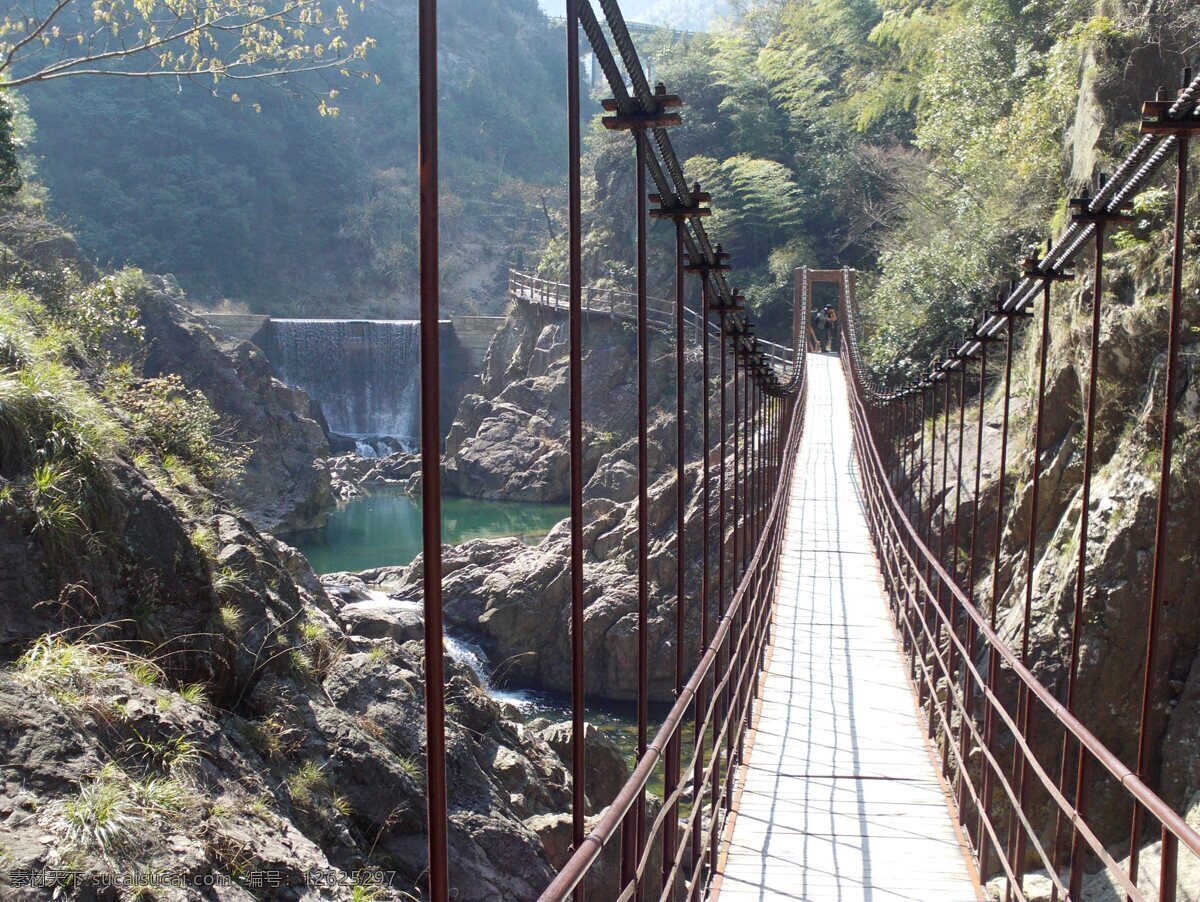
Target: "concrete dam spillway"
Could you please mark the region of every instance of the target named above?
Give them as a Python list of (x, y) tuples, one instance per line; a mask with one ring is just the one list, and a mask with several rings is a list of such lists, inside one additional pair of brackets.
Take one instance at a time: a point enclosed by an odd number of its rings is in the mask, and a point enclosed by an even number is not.
[[(278, 379), (303, 389), (320, 407), (331, 433), (352, 437), (384, 438), (414, 448), (420, 434), (420, 322), (413, 320), (320, 319), (275, 318), (259, 314), (199, 312), (201, 319), (227, 337), (252, 342), (267, 356)], [(504, 317), (465, 315), (439, 321), (441, 401), (440, 413), (443, 437), (449, 429), (462, 397), (477, 387), (490, 340), (504, 321)]]
[(419, 435), (420, 380), (419, 323), (415, 321), (273, 319), (265, 351), (281, 379), (306, 391), (320, 406), (332, 432), (350, 436), (388, 436), (414, 448)]

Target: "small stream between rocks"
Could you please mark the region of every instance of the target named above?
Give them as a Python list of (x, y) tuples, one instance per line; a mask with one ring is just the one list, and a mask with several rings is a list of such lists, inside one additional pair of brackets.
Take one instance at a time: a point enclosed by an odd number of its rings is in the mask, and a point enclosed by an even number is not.
[[(570, 697), (541, 691), (497, 686), (493, 680), (493, 668), (483, 648), (469, 639), (447, 634), (444, 640), (446, 655), (452, 660), (471, 670), (491, 697), (517, 710), (527, 723), (541, 718), (553, 723), (571, 720)], [(636, 703), (607, 700), (595, 700), (587, 706), (586, 719), (618, 745), (631, 771), (636, 761), (637, 735)], [(369, 600), (353, 602), (353, 606), (362, 612), (369, 609), (409, 616), (419, 620), (424, 614), (421, 602), (394, 598), (381, 590), (368, 589)], [(651, 738), (669, 709), (669, 705), (651, 705), (650, 720)], [(662, 776), (657, 773), (650, 783), (651, 791), (662, 797)], [(684, 739), (686, 748), (691, 739)]]

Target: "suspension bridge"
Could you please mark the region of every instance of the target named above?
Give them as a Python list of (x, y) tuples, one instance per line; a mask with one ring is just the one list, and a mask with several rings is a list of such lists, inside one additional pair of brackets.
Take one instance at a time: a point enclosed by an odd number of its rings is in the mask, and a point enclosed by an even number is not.
[[(649, 82), (617, 2), (602, 0), (567, 0), (568, 134), (568, 275), (562, 285), (513, 274), (512, 295), (565, 315), (569, 337), (571, 602), (563, 621), (572, 638), (572, 729), (582, 736), (586, 715), (582, 361), (587, 317), (609, 315), (630, 321), (637, 335), (637, 745), (634, 771), (611, 805), (589, 820), (584, 743), (572, 747), (572, 848), (541, 898), (676, 899), (1048, 899), (1196, 900), (1200, 895), (1200, 835), (1159, 792), (1167, 682), (1161, 652), (1169, 545), (1189, 538), (1171, 534), (1171, 488), (1185, 337), (1183, 297), (1190, 136), (1199, 128), (1200, 79), (1185, 71), (1180, 87), (1145, 102), (1141, 138), (1113, 174), (1071, 202), (1069, 225), (1040, 255), (1031, 256), (946, 355), (909, 386), (877, 386), (866, 368), (852, 271), (799, 270), (790, 339), (768, 347), (731, 280), (732, 262), (704, 229), (710, 197), (687, 179), (669, 138), (684, 100)], [(1157, 409), (1160, 452), (1144, 631), (1125, 640), (1145, 651), (1136, 722), (1122, 725), (1136, 740), (1136, 756), (1127, 762), (1108, 748), (1079, 706), (1085, 599), (1095, 586), (1088, 551), (1100, 370), (1108, 353), (1101, 331), (1106, 238), (1130, 221), (1129, 203), (1138, 190), (1174, 170), (1168, 324), (1158, 336), (1164, 382)], [(428, 896), (439, 901), (453, 896), (445, 758), (438, 363), (437, 3), (419, 0), (420, 245)], [(1062, 678), (1043, 684), (1030, 661), (1035, 568), (1011, 576), (1002, 564), (1005, 517), (1027, 534), (1026, 560), (1036, 560), (1048, 355), (1060, 284), (1089, 262), (1091, 313), (1068, 643)], [(631, 137), (635, 171), (636, 291), (599, 297), (583, 284), (579, 60), (582, 34), (608, 86), (603, 125)], [(674, 585), (652, 585), (649, 569), (648, 365), (651, 335), (674, 357), (675, 479), (681, 487), (698, 464), (699, 537), (685, 531), (688, 492), (676, 491)], [(1026, 331), (1038, 354), (1029, 473), (1009, 472), (1014, 347)], [(666, 716), (651, 723), (648, 628), (652, 596), (673, 610), (675, 701)], [(839, 284), (842, 340), (837, 356), (805, 353), (814, 281)], [(673, 298), (651, 298), (647, 247), (650, 219), (670, 224), (675, 240)], [(981, 480), (987, 399), (1000, 405), (1000, 460), (995, 484)], [(1015, 639), (1002, 639), (998, 615), (1004, 598), (1022, 615)], [(699, 613), (698, 651), (691, 655), (684, 627), (687, 612)], [(618, 881), (596, 888), (603, 862), (617, 863)], [(648, 803), (654, 775), (663, 775), (662, 804)], [(1016, 478), (1030, 489), (1031, 503), (1017, 505)], [(699, 380), (699, 399), (687, 402), (687, 379)], [(699, 434), (699, 455), (687, 455), (692, 432)]]

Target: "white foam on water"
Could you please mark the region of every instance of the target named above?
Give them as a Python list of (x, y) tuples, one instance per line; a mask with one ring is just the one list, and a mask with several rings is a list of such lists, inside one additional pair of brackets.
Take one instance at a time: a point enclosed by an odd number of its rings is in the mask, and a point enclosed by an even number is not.
[[(444, 639), (445, 654), (452, 660), (470, 669), (477, 677), (485, 689), (495, 698), (503, 700), (491, 682), (491, 668), (485, 652), (477, 644), (446, 635)], [(369, 601), (357, 603), (361, 606), (386, 610), (410, 611), (423, 612), (423, 606), (419, 601), (395, 599), (382, 590), (368, 589)], [(515, 697), (518, 693), (507, 693)]]

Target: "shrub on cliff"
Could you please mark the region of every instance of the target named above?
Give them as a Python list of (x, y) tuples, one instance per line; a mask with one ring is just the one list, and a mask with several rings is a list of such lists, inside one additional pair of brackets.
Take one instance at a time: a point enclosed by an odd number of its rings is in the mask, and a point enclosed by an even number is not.
[(234, 480), (241, 474), (250, 451), (232, 442), (230, 429), (213, 409), (205, 396), (199, 390), (189, 390), (178, 375), (172, 374), (133, 382), (124, 398), (124, 405), (137, 432), (149, 440), (164, 458), (169, 455), (185, 464), (204, 485), (211, 487), (224, 480)]

